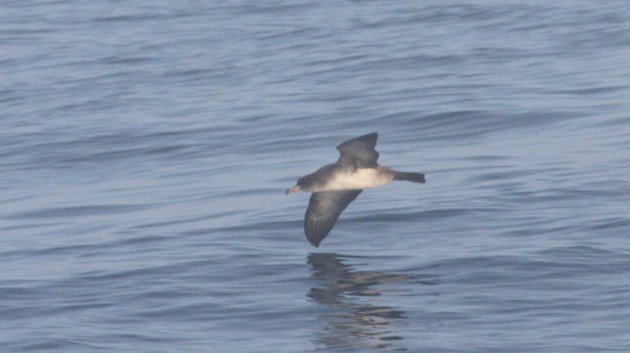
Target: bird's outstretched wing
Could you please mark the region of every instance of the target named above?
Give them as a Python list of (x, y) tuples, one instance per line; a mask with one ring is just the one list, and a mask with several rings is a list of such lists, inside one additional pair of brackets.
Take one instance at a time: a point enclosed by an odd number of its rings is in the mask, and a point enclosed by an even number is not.
[(321, 241), (329, 234), (343, 210), (363, 191), (361, 190), (345, 190), (341, 191), (337, 191), (317, 192), (312, 194), (309, 203), (305, 216), (304, 227), (306, 236), (308, 240), (313, 246), (318, 247)]
[(377, 133), (375, 132), (370, 134), (364, 135), (344, 142), (337, 147), (341, 154), (338, 162), (348, 165), (351, 165), (355, 168), (373, 168), (377, 167), (377, 161), (380, 154), (374, 149), (377, 141)]

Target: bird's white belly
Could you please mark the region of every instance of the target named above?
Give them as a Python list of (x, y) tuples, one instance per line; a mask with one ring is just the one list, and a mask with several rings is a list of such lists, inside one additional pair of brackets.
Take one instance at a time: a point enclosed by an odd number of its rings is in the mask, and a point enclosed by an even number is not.
[(335, 174), (327, 184), (324, 189), (327, 191), (350, 190), (372, 188), (387, 184), (393, 180), (393, 175), (388, 173), (384, 173), (375, 168), (362, 168), (352, 172), (340, 172)]

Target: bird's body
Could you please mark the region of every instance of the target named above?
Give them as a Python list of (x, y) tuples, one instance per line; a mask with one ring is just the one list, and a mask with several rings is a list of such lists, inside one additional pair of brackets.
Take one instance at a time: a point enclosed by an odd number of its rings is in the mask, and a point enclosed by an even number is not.
[(337, 162), (325, 166), (313, 173), (299, 179), (297, 185), (286, 191), (287, 194), (300, 191), (312, 192), (305, 218), (305, 231), (307, 238), (311, 244), (317, 247), (332, 229), (343, 210), (360, 194), (363, 189), (378, 187), (389, 183), (394, 180), (405, 180), (420, 183), (425, 183), (424, 174), (418, 173), (399, 172), (377, 164), (379, 155), (375, 148), (378, 133), (372, 133), (345, 142), (337, 147), (341, 154)]
[(332, 191), (351, 190), (373, 188), (387, 184), (393, 180), (394, 176), (392, 172), (386, 168), (380, 166), (377, 168), (358, 168), (355, 170), (341, 171), (333, 175), (333, 176), (327, 184), (323, 191)]
[(384, 185), (390, 182), (394, 179), (394, 174), (387, 168), (379, 166), (376, 168), (343, 168), (336, 164), (330, 164), (313, 173), (322, 181), (309, 187), (303, 188), (299, 191), (315, 192), (351, 190), (359, 190), (368, 188), (372, 188)]

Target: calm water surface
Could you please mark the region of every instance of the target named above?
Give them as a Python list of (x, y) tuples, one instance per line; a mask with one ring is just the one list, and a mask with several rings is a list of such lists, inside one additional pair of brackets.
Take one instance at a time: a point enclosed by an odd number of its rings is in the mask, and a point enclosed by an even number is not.
[[(630, 9), (624, 1), (532, 2), (501, 1), (465, 2), (292, 1), (174, 2), (5, 1), (0, 7), (0, 349), (4, 352), (563, 352), (630, 352)], [(348, 208), (329, 237), (315, 250), (305, 240), (302, 225), (308, 194), (283, 195), (296, 179), (338, 158), (334, 146), (348, 138), (378, 130), (380, 162), (397, 169), (426, 172), (427, 184), (396, 183), (365, 192)]]

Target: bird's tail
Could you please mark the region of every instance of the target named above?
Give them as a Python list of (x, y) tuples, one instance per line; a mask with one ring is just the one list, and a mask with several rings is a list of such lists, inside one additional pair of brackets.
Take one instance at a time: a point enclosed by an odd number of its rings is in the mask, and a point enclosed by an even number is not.
[(401, 172), (395, 171), (394, 174), (394, 180), (400, 180), (413, 182), (418, 183), (425, 183), (425, 175), (422, 173), (405, 172)]

